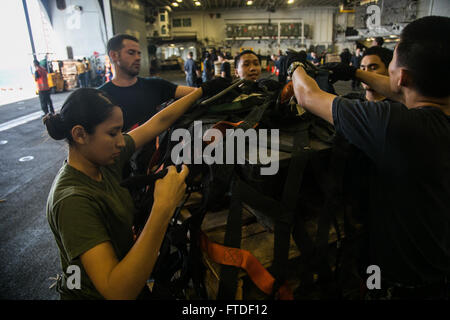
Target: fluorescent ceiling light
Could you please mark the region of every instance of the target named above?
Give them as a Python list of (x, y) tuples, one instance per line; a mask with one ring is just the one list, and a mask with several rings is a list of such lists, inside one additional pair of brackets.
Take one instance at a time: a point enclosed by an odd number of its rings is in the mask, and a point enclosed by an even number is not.
[(253, 4), (253, 1), (252, 0), (248, 0), (247, 3), (248, 7), (249, 6)]
[(196, 1), (195, 4), (197, 6), (201, 6), (201, 3), (198, 1)]
[(294, 0), (288, 0), (287, 3), (289, 4), (293, 4), (294, 2)]
[(177, 7), (179, 6), (178, 3), (174, 2), (173, 1), (172, 6)]

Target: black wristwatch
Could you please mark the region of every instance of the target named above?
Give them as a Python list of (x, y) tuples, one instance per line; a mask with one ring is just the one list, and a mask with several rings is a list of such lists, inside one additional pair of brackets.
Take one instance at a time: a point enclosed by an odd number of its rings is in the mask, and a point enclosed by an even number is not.
[(289, 67), (287, 71), (288, 76), (291, 77), (292, 77), (292, 75), (297, 67), (302, 66), (300, 67), (305, 68), (305, 66), (302, 62), (296, 61), (292, 63)]

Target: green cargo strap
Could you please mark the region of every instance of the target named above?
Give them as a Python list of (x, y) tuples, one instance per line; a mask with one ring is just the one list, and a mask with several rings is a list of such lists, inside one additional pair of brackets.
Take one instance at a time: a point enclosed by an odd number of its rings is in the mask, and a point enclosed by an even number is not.
[(282, 199), (283, 208), (275, 220), (274, 231), (274, 260), (272, 266), (275, 278), (278, 280), (278, 283), (283, 283), (286, 279), (286, 267), (288, 260), (290, 241), (295, 211), (304, 171), (309, 159), (309, 139), (308, 126), (305, 126), (294, 135), (294, 144), (293, 151), (284, 188)]

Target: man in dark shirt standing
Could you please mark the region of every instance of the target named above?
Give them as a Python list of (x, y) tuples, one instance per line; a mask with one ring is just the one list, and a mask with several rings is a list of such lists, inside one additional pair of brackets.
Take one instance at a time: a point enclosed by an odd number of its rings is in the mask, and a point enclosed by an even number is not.
[(278, 81), (282, 84), (284, 85), (285, 84), (287, 79), (286, 68), (286, 61), (287, 57), (284, 55), (283, 55), (281, 50), (280, 49), (279, 54), (278, 60), (279, 70)]
[[(359, 48), (357, 48), (354, 55), (352, 55), (350, 63), (350, 65), (355, 67), (356, 68), (360, 68), (361, 61), (362, 57), (361, 49)], [(357, 90), (360, 86), (360, 81), (357, 79), (352, 79), (352, 88), (353, 90)]]
[(232, 80), (231, 71), (231, 67), (229, 62), (225, 60), (224, 54), (223, 53), (219, 53), (218, 56), (218, 60), (221, 64), (221, 68), (220, 72), (221, 76), (222, 77), (229, 80)]
[[(373, 161), (375, 173), (371, 175), (370, 208), (367, 225), (369, 236), (369, 259), (367, 267), (375, 265), (379, 267), (382, 288), (368, 291), (368, 296), (376, 298), (448, 298), (450, 269), (450, 93), (450, 62), (447, 56), (450, 49), (449, 43), (442, 34), (450, 34), (450, 17), (429, 16), (416, 20), (405, 27), (395, 50), (393, 59), (389, 66), (389, 77), (343, 65), (333, 67), (334, 76), (342, 80), (349, 80), (355, 76), (382, 95), (402, 104), (387, 100), (376, 102), (344, 99), (320, 90), (315, 81), (307, 75), (303, 67), (307, 54), (291, 53), (288, 59), (289, 71), (292, 75), (295, 94), (299, 103), (306, 109), (333, 124), (337, 132), (363, 151)], [(437, 53), (436, 61), (441, 61), (439, 68), (430, 67), (426, 59), (430, 51)]]
[(189, 52), (188, 54), (188, 58), (184, 64), (184, 68), (186, 76), (186, 81), (188, 86), (191, 87), (196, 87), (197, 79), (197, 67), (195, 62), (193, 59), (193, 52)]
[[(140, 70), (141, 52), (139, 42), (135, 37), (125, 34), (117, 34), (108, 41), (107, 47), (107, 51), (114, 69), (114, 76), (112, 80), (98, 88), (109, 94), (123, 111), (123, 126), (122, 130), (126, 132), (135, 127), (144, 123), (157, 113), (157, 107), (162, 104), (172, 99), (182, 97), (196, 89), (185, 86), (178, 86), (168, 81), (158, 78), (143, 78), (138, 76)], [(146, 166), (155, 148), (155, 143), (152, 142), (136, 153), (135, 156), (138, 169), (138, 173), (145, 173)], [(124, 173), (125, 176), (129, 173)]]
[(351, 64), (350, 63), (351, 57), (352, 56), (348, 48), (346, 48), (340, 53), (341, 62), (347, 65)]
[(109, 40), (107, 46), (107, 51), (114, 69), (114, 78), (109, 82), (98, 88), (109, 94), (121, 108), (123, 112), (124, 122), (123, 131), (128, 131), (136, 125), (140, 125), (148, 120), (157, 112), (156, 107), (169, 100), (175, 98), (179, 98), (191, 92), (196, 89), (185, 86), (178, 86), (168, 81), (158, 78), (143, 78), (138, 76), (140, 70), (141, 52), (138, 40), (133, 36), (125, 34), (118, 34)]

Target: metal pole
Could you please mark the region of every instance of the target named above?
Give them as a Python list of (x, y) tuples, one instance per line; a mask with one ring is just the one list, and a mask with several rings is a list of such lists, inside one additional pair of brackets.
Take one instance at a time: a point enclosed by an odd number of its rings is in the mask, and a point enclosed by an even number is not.
[(23, 5), (24, 9), (25, 16), (27, 24), (30, 41), (32, 49), (32, 53), (35, 61), (37, 59), (36, 54), (32, 32), (31, 27), (28, 11), (26, 0), (22, 0)]

